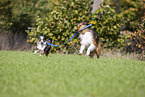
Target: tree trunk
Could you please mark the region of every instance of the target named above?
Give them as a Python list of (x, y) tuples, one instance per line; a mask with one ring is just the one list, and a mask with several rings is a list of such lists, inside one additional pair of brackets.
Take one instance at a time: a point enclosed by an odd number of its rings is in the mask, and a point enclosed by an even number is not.
[(95, 13), (96, 11), (99, 7), (101, 2), (104, 2), (104, 0), (94, 0), (93, 7), (92, 11), (90, 12)]

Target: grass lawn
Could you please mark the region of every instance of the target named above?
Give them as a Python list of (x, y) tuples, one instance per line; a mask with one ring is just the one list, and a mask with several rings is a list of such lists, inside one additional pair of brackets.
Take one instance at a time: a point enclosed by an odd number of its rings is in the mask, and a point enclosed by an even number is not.
[(86, 56), (73, 55), (51, 54), (48, 57), (44, 56), (39, 57), (39, 54), (35, 55), (31, 52), (8, 51), (0, 51), (0, 97), (145, 97), (145, 61), (138, 61), (120, 58), (106, 58), (102, 57), (99, 59), (96, 58), (92, 59)]

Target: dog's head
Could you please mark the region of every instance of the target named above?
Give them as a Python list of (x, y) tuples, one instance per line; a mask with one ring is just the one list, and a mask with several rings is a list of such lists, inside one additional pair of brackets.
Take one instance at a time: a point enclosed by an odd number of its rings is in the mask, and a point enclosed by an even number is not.
[(78, 24), (78, 29), (77, 29), (79, 33), (81, 33), (81, 29), (88, 25), (88, 21), (84, 21)]
[(38, 41), (38, 42), (42, 44), (46, 41), (46, 37), (45, 36), (41, 36), (40, 34)]
[(54, 39), (50, 38), (45, 42), (50, 43), (54, 42), (53, 41), (53, 40)]

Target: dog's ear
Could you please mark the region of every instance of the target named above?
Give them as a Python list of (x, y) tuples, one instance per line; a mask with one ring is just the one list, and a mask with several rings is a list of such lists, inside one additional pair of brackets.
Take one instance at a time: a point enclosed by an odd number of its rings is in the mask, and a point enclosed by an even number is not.
[(78, 26), (77, 31), (80, 31), (80, 28), (83, 24), (83, 22), (79, 23)]
[(46, 35), (44, 35), (44, 40), (46, 40)]

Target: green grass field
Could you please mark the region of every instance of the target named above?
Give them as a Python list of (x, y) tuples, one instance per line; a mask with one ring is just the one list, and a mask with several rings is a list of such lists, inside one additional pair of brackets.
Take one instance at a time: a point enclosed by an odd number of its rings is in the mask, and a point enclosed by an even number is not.
[(49, 57), (43, 56), (40, 57), (39, 54), (35, 55), (31, 52), (4, 51), (0, 51), (0, 97), (145, 97), (145, 61), (138, 61), (120, 58), (106, 58), (102, 57), (99, 59), (96, 58), (92, 59), (86, 56), (73, 55), (51, 54), (50, 53)]

